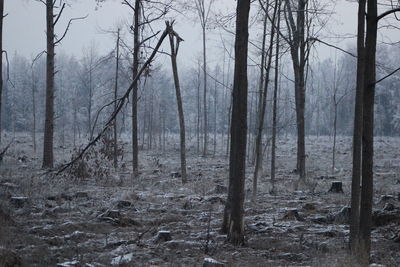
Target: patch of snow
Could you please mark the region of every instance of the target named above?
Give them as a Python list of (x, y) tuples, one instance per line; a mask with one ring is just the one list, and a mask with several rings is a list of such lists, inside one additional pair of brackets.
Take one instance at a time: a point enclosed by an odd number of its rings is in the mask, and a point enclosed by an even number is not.
[(119, 256), (113, 258), (111, 262), (112, 265), (119, 265), (124, 263), (128, 263), (132, 261), (133, 255), (133, 253), (128, 253), (130, 254), (127, 254)]

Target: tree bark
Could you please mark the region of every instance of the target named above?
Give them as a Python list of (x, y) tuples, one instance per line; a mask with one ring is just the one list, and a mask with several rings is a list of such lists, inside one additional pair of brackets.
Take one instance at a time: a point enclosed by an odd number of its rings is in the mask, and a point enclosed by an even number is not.
[[(169, 28), (169, 35), (171, 50), (171, 58), (173, 74), (176, 93), (176, 96), (178, 108), (179, 121), (180, 129), (180, 145), (181, 167), (181, 173), (182, 183), (187, 183), (186, 162), (186, 156), (185, 133), (185, 127), (184, 116), (180, 85), (179, 79), (176, 59), (179, 48), (179, 44), (182, 39), (174, 33), (172, 24), (167, 24), (167, 28)], [(174, 38), (177, 40), (175, 44)]]
[(52, 168), (54, 164), (53, 147), (54, 125), (54, 59), (55, 55), (54, 32), (54, 25), (53, 0), (46, 0), (46, 33), (47, 39), (46, 62), (46, 96), (45, 119), (44, 139), (43, 146), (43, 168)]
[[(139, 171), (138, 160), (139, 153), (138, 138), (138, 108), (137, 104), (138, 98), (138, 82), (134, 81), (133, 85), (132, 94), (132, 169), (132, 176), (135, 177), (137, 176)], [(132, 73), (132, 77), (136, 77), (138, 73), (139, 63), (140, 42), (139, 39), (139, 27), (141, 10), (141, 0), (135, 0), (134, 21), (134, 28), (133, 33), (134, 37), (133, 58)]]
[[(252, 201), (255, 202), (257, 193), (257, 186), (258, 174), (261, 169), (262, 161), (263, 157), (262, 144), (262, 138), (264, 126), (264, 121), (266, 108), (267, 96), (269, 84), (269, 77), (271, 66), (272, 59), (273, 55), (273, 45), (275, 34), (275, 23), (276, 15), (278, 7), (276, 4), (274, 8), (273, 14), (270, 39), (268, 57), (268, 61), (266, 66), (266, 70), (264, 86), (260, 93), (259, 105), (257, 125), (257, 133), (255, 147), (255, 166), (253, 180), (253, 190)], [(268, 16), (268, 14), (265, 15)]]
[(364, 253), (362, 253), (362, 263), (368, 263), (371, 247), (372, 208), (373, 194), (373, 143), (374, 137), (373, 133), (374, 127), (374, 99), (375, 95), (376, 61), (377, 22), (377, 0), (368, 0), (367, 9), (367, 22), (365, 46), (365, 74), (363, 110), (362, 165), (362, 184), (360, 208), (360, 247)]
[(203, 156), (204, 158), (207, 154), (208, 144), (208, 131), (207, 110), (207, 73), (206, 66), (207, 68), (206, 53), (206, 42), (205, 37), (206, 39), (205, 29), (206, 25), (204, 24), (202, 29), (203, 33), (203, 84), (203, 105), (204, 125), (204, 129), (203, 135), (204, 133), (203, 139), (204, 137), (203, 146)]
[[(120, 34), (120, 30), (118, 29), (117, 35), (116, 54), (116, 62), (114, 90), (114, 112), (116, 112), (117, 107), (118, 87), (118, 83), (119, 63), (119, 50)], [(114, 168), (118, 168), (118, 154), (117, 125), (117, 116), (116, 116), (113, 127), (114, 137)]]
[(290, 0), (286, 0), (287, 22), (288, 26), (291, 30), (291, 42), (289, 43), (293, 66), (295, 85), (295, 97), (296, 115), (297, 137), (297, 164), (296, 168), (299, 175), (300, 179), (305, 179), (305, 117), (305, 66), (308, 59), (306, 52), (305, 29), (305, 18), (307, 2), (309, 0), (299, 0), (296, 12), (297, 14), (296, 23), (294, 20)]
[(360, 0), (358, 10), (358, 22), (357, 45), (357, 71), (356, 90), (355, 101), (354, 124), (353, 135), (352, 176), (351, 199), (350, 230), (350, 246), (352, 253), (356, 255), (359, 254), (359, 232), (360, 198), (361, 164), (362, 134), (363, 102), (364, 89), (365, 55), (365, 47), (364, 43), (365, 35), (365, 14), (366, 0)]
[[(271, 156), (271, 175), (272, 187), (271, 192), (273, 193), (275, 190), (274, 185), (276, 170), (276, 146), (277, 124), (277, 104), (278, 106), (277, 100), (278, 96), (279, 76), (279, 54), (280, 48), (279, 32), (277, 35), (275, 57), (275, 66), (274, 87), (273, 98), (272, 121), (272, 133)], [(280, 29), (280, 12), (281, 0), (276, 0), (276, 5), (278, 5), (278, 9), (277, 14), (278, 14), (277, 23), (277, 31), (281, 30)]]
[(4, 0), (0, 0), (0, 144), (1, 146), (2, 136), (2, 114), (3, 88), (3, 69), (2, 65), (3, 59), (3, 30), (4, 10)]
[(229, 187), (227, 203), (225, 207), (223, 227), (222, 231), (227, 233), (229, 241), (236, 245), (244, 244), (244, 204), (245, 190), (244, 192), (245, 176), (246, 144), (247, 118), (247, 96), (248, 92), (247, 69), (248, 39), (248, 25), (250, 5), (250, 0), (238, 0), (237, 5), (237, 11), (235, 45), (235, 64), (233, 88), (233, 97), (231, 127), (231, 141), (229, 165)]
[[(36, 84), (33, 67), (33, 63), (32, 62), (31, 70), (32, 88), (32, 129), (32, 134), (33, 148), (35, 155), (36, 153)], [(1, 106), (0, 108), (1, 110)]]

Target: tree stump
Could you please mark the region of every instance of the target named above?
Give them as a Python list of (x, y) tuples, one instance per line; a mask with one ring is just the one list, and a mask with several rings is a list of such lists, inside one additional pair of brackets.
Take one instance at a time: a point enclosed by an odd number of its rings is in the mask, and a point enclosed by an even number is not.
[(205, 258), (203, 263), (203, 267), (224, 267), (225, 265), (225, 264), (216, 260), (212, 258)]
[(16, 208), (22, 208), (28, 203), (29, 199), (26, 197), (11, 197), (10, 201), (12, 205)]
[(159, 231), (156, 238), (156, 242), (164, 242), (172, 240), (171, 234), (170, 231)]
[(328, 192), (335, 193), (344, 193), (342, 186), (342, 182), (340, 181), (334, 181), (336, 182), (332, 182), (331, 187)]

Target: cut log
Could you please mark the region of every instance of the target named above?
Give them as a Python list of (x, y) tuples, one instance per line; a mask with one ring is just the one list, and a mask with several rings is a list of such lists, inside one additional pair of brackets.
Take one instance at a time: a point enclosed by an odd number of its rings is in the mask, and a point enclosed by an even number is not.
[(329, 192), (334, 193), (344, 193), (342, 185), (342, 182), (340, 181), (334, 181), (336, 182), (332, 182), (331, 187), (329, 191)]

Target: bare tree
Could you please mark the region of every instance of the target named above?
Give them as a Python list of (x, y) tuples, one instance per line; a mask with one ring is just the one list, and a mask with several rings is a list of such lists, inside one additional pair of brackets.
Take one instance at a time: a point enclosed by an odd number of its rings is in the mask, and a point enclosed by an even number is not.
[[(285, 0), (285, 11), (286, 21), (289, 31), (289, 37), (285, 40), (289, 43), (294, 74), (295, 92), (296, 117), (297, 133), (297, 165), (296, 169), (299, 175), (300, 179), (305, 179), (306, 172), (305, 171), (306, 166), (305, 162), (306, 158), (305, 149), (305, 108), (306, 78), (305, 70), (309, 55), (309, 48), (306, 39), (306, 30), (307, 24), (306, 17), (308, 5), (308, 0), (297, 0), (297, 8), (293, 9), (291, 0)], [(296, 13), (296, 18), (294, 15)]]
[(208, 128), (207, 111), (208, 113), (207, 106), (207, 68), (206, 45), (206, 30), (209, 24), (210, 12), (212, 6), (215, 0), (211, 0), (207, 1), (203, 0), (195, 0), (195, 7), (199, 18), (202, 31), (203, 58), (203, 117), (203, 156), (207, 156), (208, 142)]
[[(364, 1), (359, 1), (358, 24), (358, 39), (357, 43), (358, 47), (357, 77), (356, 108), (353, 142), (353, 165), (352, 188), (352, 208), (350, 228), (350, 244), (353, 252), (361, 264), (369, 264), (369, 260), (371, 245), (372, 212), (373, 192), (373, 146), (374, 136), (373, 132), (374, 128), (374, 105), (376, 78), (376, 49), (378, 24), (379, 20), (387, 16), (396, 12), (400, 12), (400, 7), (398, 6), (378, 15), (378, 5), (376, 0), (372, 0)], [(360, 168), (361, 170), (361, 191), (360, 188)], [(365, 12), (365, 4), (367, 4), (367, 12)], [(366, 32), (364, 29), (366, 19)]]
[[(275, 51), (275, 67), (274, 86), (273, 97), (272, 120), (272, 126), (271, 161), (271, 175), (272, 187), (271, 192), (274, 192), (275, 190), (274, 186), (276, 170), (276, 147), (277, 125), (278, 98), (279, 76), (279, 60), (280, 44), (279, 33), (277, 36)], [(279, 6), (277, 12), (278, 16), (277, 21), (277, 32), (280, 28), (280, 18), (281, 4), (281, 0), (276, 0), (274, 4)]]
[(173, 74), (176, 93), (176, 96), (178, 108), (179, 121), (180, 129), (180, 144), (181, 166), (181, 171), (182, 183), (187, 183), (186, 162), (185, 127), (183, 107), (181, 95), (181, 91), (180, 86), (176, 59), (179, 49), (179, 43), (184, 40), (173, 30), (173, 22), (169, 23), (168, 20), (166, 23), (169, 34), (170, 43), (171, 49), (171, 58)]
[[(154, 9), (158, 12), (145, 11), (144, 7), (143, 5), (148, 1), (139, 0), (135, 0), (133, 5), (129, 0), (123, 0), (122, 4), (127, 5), (133, 12), (133, 24), (131, 27), (133, 34), (133, 48), (132, 53), (133, 57), (132, 62), (132, 77), (136, 77), (137, 75), (140, 64), (140, 60), (141, 48), (144, 44), (155, 36), (154, 34), (141, 40), (141, 34), (146, 25), (148, 25), (155, 21), (160, 19), (166, 15), (171, 5), (170, 0), (165, 3), (159, 2), (155, 3), (153, 2), (149, 2), (149, 6), (155, 6)], [(132, 157), (133, 177), (137, 176), (139, 172), (138, 166), (139, 162), (138, 126), (138, 80), (133, 83), (133, 88), (131, 97), (132, 99), (132, 115), (131, 119), (132, 123)], [(150, 69), (150, 65), (148, 67), (147, 73)]]
[[(70, 19), (61, 37), (57, 37), (55, 34), (55, 27), (61, 17), (65, 7), (65, 3), (60, 2), (61, 6), (57, 6), (55, 0), (37, 0), (46, 5), (46, 42), (47, 46), (46, 53), (46, 94), (45, 117), (44, 137), (43, 146), (43, 168), (52, 168), (54, 164), (53, 146), (54, 130), (54, 94), (55, 58), (55, 48), (65, 37), (73, 21), (79, 19), (84, 19), (82, 18), (76, 18)], [(53, 13), (55, 9), (59, 9), (58, 14)]]
[(232, 117), (231, 120), (231, 140), (229, 166), (229, 183), (228, 198), (225, 206), (223, 223), (221, 231), (228, 234), (228, 240), (232, 243), (238, 245), (244, 243), (244, 200), (245, 194), (244, 190), (245, 178), (246, 144), (247, 118), (247, 94), (248, 90), (247, 71), (248, 41), (248, 28), (250, 5), (250, 0), (238, 0), (237, 5), (236, 33), (235, 38), (235, 63), (233, 91)]
[(45, 120), (43, 156), (43, 168), (52, 168), (54, 163), (53, 148), (54, 122), (54, 76), (55, 68), (54, 64), (55, 50), (55, 36), (54, 29), (55, 25), (60, 17), (62, 13), (63, 7), (57, 17), (56, 21), (54, 21), (54, 0), (46, 0), (46, 22), (47, 28), (46, 33), (47, 39), (46, 62), (47, 69), (46, 74), (46, 103)]
[[(257, 118), (257, 131), (255, 147), (255, 165), (253, 179), (253, 190), (252, 201), (255, 202), (257, 193), (257, 183), (259, 170), (261, 169), (263, 155), (262, 146), (262, 138), (264, 126), (265, 111), (266, 111), (267, 94), (269, 85), (269, 77), (273, 55), (273, 46), (275, 35), (275, 23), (278, 7), (276, 3), (273, 10), (273, 15), (271, 23), (272, 24), (268, 52), (267, 56), (266, 71), (264, 81), (264, 83), (261, 79), (260, 83), (264, 86), (260, 86), (259, 99), (258, 113)], [(264, 6), (261, 2), (261, 6), (265, 13), (265, 20), (267, 20), (268, 14), (268, 6)], [(266, 28), (266, 22), (263, 23)], [(264, 27), (264, 33), (265, 29)]]
[[(117, 107), (118, 87), (119, 64), (119, 60), (120, 36), (120, 29), (118, 29), (117, 32), (116, 54), (116, 66), (115, 71), (114, 92), (114, 112), (116, 111)], [(117, 124), (117, 116), (116, 116), (113, 127), (114, 139), (114, 168), (118, 168), (118, 153)]]
[[(132, 143), (132, 164), (133, 172), (132, 174), (135, 178), (138, 174), (138, 155), (139, 151), (138, 142), (138, 126), (137, 128), (138, 121), (137, 116), (138, 86), (138, 81), (133, 82), (132, 97)], [(134, 14), (133, 33), (133, 52), (132, 77), (136, 77), (138, 73), (139, 64), (140, 42), (140, 26), (141, 4), (141, 0), (136, 0), (135, 5), (133, 10)]]

